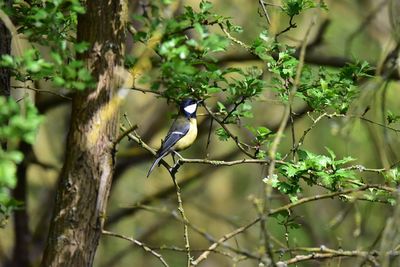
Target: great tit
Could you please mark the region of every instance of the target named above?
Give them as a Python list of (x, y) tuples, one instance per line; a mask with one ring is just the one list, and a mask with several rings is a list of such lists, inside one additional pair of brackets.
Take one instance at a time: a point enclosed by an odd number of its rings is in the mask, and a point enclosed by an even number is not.
[(200, 102), (193, 99), (184, 99), (180, 104), (180, 110), (178, 116), (173, 123), (170, 128), (165, 138), (162, 143), (161, 148), (157, 151), (156, 155), (156, 159), (153, 163), (148, 172), (147, 177), (148, 177), (154, 168), (160, 161), (163, 158), (169, 154), (169, 153), (183, 150), (189, 147), (195, 140), (197, 136), (197, 124), (196, 115), (197, 107)]

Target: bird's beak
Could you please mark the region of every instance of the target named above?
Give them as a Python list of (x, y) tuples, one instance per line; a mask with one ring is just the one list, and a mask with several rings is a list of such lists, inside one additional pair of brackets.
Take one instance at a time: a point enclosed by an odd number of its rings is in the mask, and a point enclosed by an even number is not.
[(200, 104), (201, 104), (205, 101), (202, 99), (199, 100), (195, 103)]

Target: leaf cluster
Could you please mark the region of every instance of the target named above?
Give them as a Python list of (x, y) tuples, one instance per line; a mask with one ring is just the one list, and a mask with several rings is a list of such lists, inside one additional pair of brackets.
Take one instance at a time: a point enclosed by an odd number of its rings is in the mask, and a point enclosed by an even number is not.
[(312, 0), (283, 0), (283, 2), (282, 11), (288, 15), (289, 17), (293, 17), (308, 9), (314, 8), (318, 7), (322, 9), (327, 9), (327, 7), (323, 0), (322, 2), (321, 0), (318, 4), (314, 1)]
[[(143, 15), (133, 17), (143, 24), (141, 29), (134, 35), (134, 39), (146, 43), (161, 25), (165, 25), (163, 38), (156, 48), (156, 52), (160, 59), (158, 67), (159, 75), (151, 82), (153, 90), (163, 90), (164, 97), (178, 101), (189, 96), (204, 99), (221, 92), (225, 92), (228, 96), (228, 105), (234, 104), (237, 99), (242, 97), (249, 98), (256, 95), (261, 91), (263, 83), (260, 77), (260, 73), (253, 69), (246, 71), (230, 68), (221, 69), (216, 63), (218, 53), (226, 51), (230, 43), (226, 36), (215, 32), (211, 30), (212, 26), (216, 25), (225, 29), (230, 32), (239, 32), (241, 28), (233, 24), (229, 18), (212, 13), (212, 3), (207, 1), (201, 1), (197, 12), (191, 7), (186, 6), (182, 14), (172, 19), (163, 19), (159, 12), (159, 8), (150, 4), (151, 11), (147, 11)], [(233, 74), (240, 75), (240, 79), (229, 79)]]
[(5, 221), (9, 215), (14, 209), (19, 207), (22, 204), (11, 198), (9, 191), (16, 186), (17, 180), (16, 174), (17, 164), (21, 163), (24, 155), (19, 151), (12, 148), (19, 142), (22, 141), (32, 144), (35, 139), (37, 129), (42, 120), (35, 107), (29, 100), (25, 101), (24, 109), (22, 112), (20, 105), (10, 98), (0, 97), (0, 144), (7, 144), (8, 148), (6, 151), (3, 147), (0, 147), (0, 226), (4, 225)]
[(312, 108), (317, 111), (323, 111), (329, 109), (331, 109), (342, 114), (346, 113), (352, 102), (359, 95), (359, 89), (357, 85), (360, 78), (368, 76), (370, 69), (368, 62), (359, 62), (361, 63), (349, 64), (338, 71), (333, 71), (322, 67), (317, 71), (313, 71), (309, 66), (303, 69), (301, 85), (299, 87), (297, 96), (305, 101)]
[(396, 123), (400, 121), (400, 115), (396, 114), (391, 111), (388, 111), (386, 115), (386, 119), (388, 124)]
[(357, 179), (353, 170), (344, 167), (343, 165), (354, 160), (352, 157), (346, 157), (342, 159), (336, 159), (336, 156), (332, 150), (326, 148), (329, 153), (329, 156), (315, 154), (306, 150), (301, 150), (297, 151), (298, 161), (294, 162), (285, 162), (278, 167), (278, 172), (284, 178), (279, 180), (278, 176), (274, 177), (273, 180), (272, 185), (281, 192), (289, 196), (292, 201), (297, 201), (297, 194), (302, 191), (302, 186), (300, 182), (303, 180), (309, 185), (321, 185), (332, 191), (336, 191), (342, 188), (344, 182)]
[[(35, 81), (43, 79), (51, 80), (55, 87), (63, 87), (67, 89), (78, 90), (83, 90), (87, 88), (93, 88), (95, 83), (89, 71), (85, 67), (81, 60), (76, 59), (77, 55), (86, 51), (89, 47), (88, 43), (84, 42), (77, 42), (75, 35), (78, 15), (84, 14), (85, 10), (79, 0), (47, 0), (45, 1), (31, 1), (29, 4), (24, 1), (14, 1), (12, 8), (6, 8), (7, 13), (12, 16), (19, 33), (23, 33), (34, 46), (32, 48), (25, 51), (20, 56), (2, 55), (0, 59), (0, 66), (11, 69), (13, 76), (20, 81)], [(42, 53), (37, 45), (44, 46), (51, 50), (50, 54), (50, 58)]]
[[(296, 85), (297, 87), (296, 97), (301, 99), (307, 103), (314, 111), (321, 112), (330, 109), (342, 114), (346, 113), (353, 100), (358, 96), (359, 91), (356, 83), (362, 78), (367, 76), (371, 69), (368, 63), (364, 61), (346, 65), (338, 70), (332, 70), (322, 67), (316, 69), (310, 66), (306, 65), (302, 68), (299, 84)], [(294, 48), (276, 42), (273, 37), (269, 36), (268, 31), (263, 31), (254, 41), (252, 45), (252, 51), (261, 59), (266, 62), (268, 71), (272, 74), (271, 81), (274, 89), (283, 101), (287, 101), (291, 88), (293, 88), (299, 65), (299, 60), (295, 57), (296, 51)]]

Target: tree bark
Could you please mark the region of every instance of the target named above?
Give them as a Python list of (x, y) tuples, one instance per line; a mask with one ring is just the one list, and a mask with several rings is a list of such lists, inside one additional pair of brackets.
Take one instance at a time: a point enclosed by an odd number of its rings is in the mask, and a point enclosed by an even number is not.
[[(11, 53), (11, 44), (12, 36), (10, 31), (2, 20), (0, 18), (0, 55), (6, 54), (10, 55)], [(10, 96), (10, 69), (6, 68), (0, 68), (0, 96), (6, 96), (6, 97)], [(4, 2), (5, 6), (10, 7), (13, 1), (9, 0), (8, 0)]]
[(87, 66), (98, 81), (97, 88), (78, 93), (73, 96), (70, 128), (68, 136), (66, 158), (61, 174), (56, 197), (56, 201), (46, 247), (41, 266), (92, 266), (94, 257), (101, 234), (114, 165), (114, 152), (113, 141), (117, 136), (118, 111), (110, 108), (115, 94), (113, 78), (113, 70), (116, 65), (121, 65), (124, 48), (126, 12), (127, 8), (124, 0), (87, 0), (86, 5), (86, 14), (79, 16), (77, 33), (78, 41), (85, 41), (91, 44), (91, 49), (80, 57), (86, 61)]
[[(10, 31), (2, 20), (0, 18), (0, 56), (6, 54), (10, 55), (11, 53), (11, 47), (12, 35)], [(6, 68), (0, 68), (0, 96), (9, 97), (10, 95), (10, 69)], [(3, 3), (6, 7), (10, 7), (12, 3), (12, 1), (11, 0), (7, 0)], [(7, 146), (6, 142), (0, 142), (0, 148), (4, 150), (5, 150)]]

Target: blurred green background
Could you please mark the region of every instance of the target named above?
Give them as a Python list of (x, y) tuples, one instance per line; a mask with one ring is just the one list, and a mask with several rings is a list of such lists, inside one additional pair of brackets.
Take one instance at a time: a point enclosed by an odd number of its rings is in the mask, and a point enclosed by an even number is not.
[[(176, 197), (170, 176), (163, 167), (156, 168), (148, 180), (146, 174), (154, 158), (133, 142), (125, 139), (119, 147), (116, 172), (108, 207), (106, 229), (134, 237), (157, 251), (163, 246), (184, 248), (182, 224), (173, 217), (178, 214)], [(284, 34), (280, 40), (294, 46), (299, 46), (312, 20), (316, 19), (316, 25), (312, 29), (310, 38), (311, 42), (318, 37), (322, 38), (307, 54), (326, 63), (328, 67), (334, 68), (332, 62), (338, 59), (368, 61), (379, 70), (382, 62), (395, 46), (387, 5), (381, 4), (389, 1), (365, 0), (327, 0), (328, 11), (310, 9), (294, 20), (299, 27)], [(177, 178), (181, 184), (184, 207), (190, 223), (206, 232), (216, 239), (257, 217), (253, 199), (262, 196), (264, 171), (259, 165), (240, 165), (229, 167), (214, 167), (207, 165), (186, 164), (180, 169)], [(290, 247), (321, 247), (368, 250), (380, 234), (393, 208), (389, 204), (364, 201), (344, 201), (335, 198), (310, 203), (295, 209), (292, 216), (301, 227), (287, 231)], [(38, 160), (46, 165), (31, 164), (29, 168), (28, 184), (29, 196), (27, 206), (33, 238), (34, 254), (39, 255), (46, 234), (54, 196), (54, 186), (62, 165), (69, 119), (70, 104), (65, 102), (47, 111), (34, 148)], [(387, 168), (399, 159), (399, 133), (356, 119), (323, 119), (307, 136), (303, 148), (319, 154), (327, 154), (325, 147), (331, 148), (339, 158), (350, 156), (356, 158), (358, 163), (371, 168)], [(139, 124), (138, 133), (146, 142), (156, 149), (168, 130), (175, 107), (150, 94), (132, 91), (121, 110), (133, 124)], [(379, 77), (364, 79), (360, 85), (361, 93), (348, 113), (360, 116), (369, 107), (365, 117), (384, 124), (385, 118), (382, 109), (400, 113), (399, 99), (400, 88), (397, 79), (386, 81)], [(124, 266), (162, 266), (157, 258), (124, 240), (103, 236), (96, 256), (95, 267)], [(235, 23), (243, 27), (243, 33), (234, 36), (250, 44), (267, 25), (261, 14), (258, 1), (236, 0), (214, 0), (214, 11), (219, 14), (232, 17)], [(193, 146), (181, 154), (188, 158), (242, 159), (232, 141), (222, 142), (213, 133), (208, 148), (207, 143), (210, 121), (204, 110), (199, 108), (199, 138)], [(249, 122), (276, 130), (282, 116), (283, 106), (272, 91), (265, 89), (265, 93), (253, 107), (255, 116)], [(239, 47), (233, 45), (227, 54), (221, 55), (221, 65), (242, 67), (264, 66)], [(257, 253), (259, 247), (260, 228), (255, 226), (226, 242), (231, 246)], [(229, 258), (221, 253), (212, 253), (202, 266), (257, 266), (257, 262), (251, 259)], [(285, 229), (279, 217), (268, 219), (267, 229), (273, 238), (274, 250), (286, 246)], [(0, 231), (0, 252), (10, 256), (13, 245), (12, 220), (5, 230)], [(306, 262), (297, 266), (356, 266), (359, 260), (342, 258), (319, 262)], [(288, 18), (278, 12), (275, 7), (269, 6), (272, 24), (268, 30), (278, 32), (287, 26)], [(172, 266), (186, 266), (186, 253), (170, 250), (159, 251)], [(189, 228), (192, 249), (203, 250), (211, 244), (203, 237)], [(313, 122), (306, 114), (295, 120), (295, 133), (298, 138)], [(287, 197), (274, 191), (272, 206), (277, 207), (289, 202)], [(139, 55), (144, 47), (127, 40), (128, 54)], [(291, 146), (290, 132), (287, 132), (278, 150), (284, 154)], [(320, 189), (307, 187), (302, 196), (308, 196), (324, 192)], [(237, 127), (236, 131), (243, 138), (249, 140), (253, 136), (245, 129)], [(368, 175), (364, 178), (371, 182), (383, 182), (381, 176)], [(189, 5), (198, 10), (198, 1), (182, 1), (182, 6)], [(296, 106), (296, 110), (304, 113), (304, 104), (299, 102)], [(132, 211), (132, 207), (139, 204), (146, 205)], [(208, 100), (206, 104), (213, 106), (215, 102)], [(326, 29), (320, 29), (327, 22)], [(121, 123), (126, 120), (121, 115)], [(202, 252), (194, 252), (195, 257)], [(142, 89), (149, 85), (141, 84)]]

